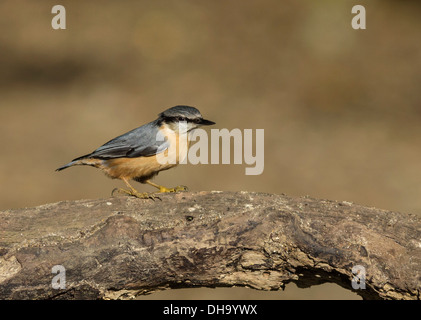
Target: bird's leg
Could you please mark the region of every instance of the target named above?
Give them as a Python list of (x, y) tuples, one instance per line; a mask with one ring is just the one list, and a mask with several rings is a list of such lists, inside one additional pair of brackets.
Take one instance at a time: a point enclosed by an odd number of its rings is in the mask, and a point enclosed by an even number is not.
[(142, 199), (150, 199), (155, 200), (156, 198), (159, 199), (161, 199), (160, 198), (150, 193), (141, 193), (139, 192), (130, 185), (127, 179), (123, 178), (122, 179), (125, 183), (129, 189), (129, 190), (124, 189), (120, 188), (115, 188), (112, 192), (112, 196), (116, 190), (117, 192), (122, 193), (123, 193)]
[(167, 188), (163, 186), (158, 185), (148, 180), (146, 180), (145, 183), (146, 183), (157, 188), (158, 188), (160, 193), (175, 192), (182, 191), (186, 191), (189, 189), (185, 186), (177, 186), (173, 188)]

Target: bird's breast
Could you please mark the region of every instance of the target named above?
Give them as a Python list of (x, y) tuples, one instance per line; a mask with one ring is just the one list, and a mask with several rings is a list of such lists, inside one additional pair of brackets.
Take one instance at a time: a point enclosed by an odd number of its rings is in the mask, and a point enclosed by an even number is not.
[(138, 179), (144, 177), (152, 177), (160, 171), (169, 169), (185, 161), (186, 160), (189, 144), (189, 138), (187, 133), (179, 135), (170, 129), (166, 128), (160, 131), (166, 137), (169, 147), (159, 154), (147, 157), (125, 158), (119, 158), (102, 160), (102, 169), (107, 175), (113, 178)]
[(189, 139), (191, 133), (184, 133), (180, 134), (172, 130), (166, 126), (160, 127), (160, 132), (166, 139), (169, 146), (165, 153), (161, 154), (161, 158), (158, 158), (159, 162), (163, 162), (163, 163), (167, 162), (170, 164), (175, 164), (184, 163), (187, 157), (189, 145), (190, 144)]

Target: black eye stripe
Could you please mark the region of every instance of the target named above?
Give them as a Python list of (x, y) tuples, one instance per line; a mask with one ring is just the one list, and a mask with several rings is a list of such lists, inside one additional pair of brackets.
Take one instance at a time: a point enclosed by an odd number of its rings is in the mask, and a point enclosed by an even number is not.
[(168, 122), (179, 122), (184, 121), (189, 122), (200, 123), (201, 119), (199, 118), (190, 119), (186, 117), (180, 116), (175, 116), (173, 117), (165, 117), (165, 120)]

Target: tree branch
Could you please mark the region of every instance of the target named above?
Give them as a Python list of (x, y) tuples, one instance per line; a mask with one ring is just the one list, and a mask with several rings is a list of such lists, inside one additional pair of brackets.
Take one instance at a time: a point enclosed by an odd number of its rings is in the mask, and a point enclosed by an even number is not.
[[(277, 290), (294, 281), (300, 288), (327, 282), (334, 282), (368, 299), (420, 299), (421, 287), (421, 218), (411, 215), (366, 207), (351, 203), (248, 192), (184, 192), (162, 195), (162, 201), (143, 200), (130, 197), (118, 197), (106, 199), (67, 201), (30, 208), (17, 209), (0, 212), (0, 299), (108, 299), (127, 298), (169, 288), (235, 286), (245, 286), (262, 290)], [(52, 269), (56, 264), (65, 268), (65, 289), (52, 289), (53, 276)], [(352, 289), (353, 266), (361, 265), (365, 271), (365, 289)]]

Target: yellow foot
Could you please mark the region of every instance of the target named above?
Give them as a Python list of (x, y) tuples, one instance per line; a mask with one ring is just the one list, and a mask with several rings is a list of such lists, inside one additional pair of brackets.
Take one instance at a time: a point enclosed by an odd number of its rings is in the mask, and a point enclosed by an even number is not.
[(186, 191), (189, 189), (185, 186), (177, 186), (173, 188), (167, 188), (163, 186), (159, 186), (160, 191), (158, 192), (163, 193), (170, 193), (182, 191)]
[(112, 192), (112, 197), (114, 194), (114, 192), (116, 192), (130, 195), (140, 199), (150, 199), (154, 200), (157, 199), (161, 200), (160, 198), (155, 195), (151, 193), (141, 193), (133, 189), (134, 190), (128, 190), (119, 188), (115, 188)]

